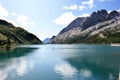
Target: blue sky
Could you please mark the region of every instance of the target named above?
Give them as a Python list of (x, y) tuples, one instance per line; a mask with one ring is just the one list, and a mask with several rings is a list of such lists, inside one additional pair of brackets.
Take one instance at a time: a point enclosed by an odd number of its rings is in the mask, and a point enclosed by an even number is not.
[(71, 21), (80, 16), (88, 16), (94, 11), (100, 10), (101, 9), (105, 9), (109, 11), (114, 10), (119, 10), (120, 12), (120, 0), (0, 0), (0, 19), (4, 19), (14, 24), (14, 25), (22, 27), (30, 32), (35, 34), (36, 35), (42, 40), (43, 40), (48, 37), (52, 37), (53, 35), (57, 35), (59, 32), (60, 31), (70, 23)]

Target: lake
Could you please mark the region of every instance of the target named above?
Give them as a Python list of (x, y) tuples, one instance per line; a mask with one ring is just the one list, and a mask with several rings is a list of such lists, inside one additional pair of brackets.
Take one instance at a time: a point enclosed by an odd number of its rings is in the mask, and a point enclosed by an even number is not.
[(117, 47), (109, 45), (94, 45), (88, 44), (90, 45), (84, 44), (75, 44), (67, 45), (69, 44), (61, 45), (53, 45), (50, 44), (46, 45), (23, 45), (19, 46), (15, 49), (10, 51), (4, 52), (0, 52), (0, 80), (118, 80), (119, 76), (120, 64), (120, 48), (118, 45)]

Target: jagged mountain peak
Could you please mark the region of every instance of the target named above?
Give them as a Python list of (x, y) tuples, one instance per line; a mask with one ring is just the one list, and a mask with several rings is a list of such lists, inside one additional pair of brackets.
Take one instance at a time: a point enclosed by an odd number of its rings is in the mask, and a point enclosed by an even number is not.
[(59, 34), (63, 34), (63, 33), (72, 29), (75, 28), (79, 27), (81, 24), (86, 18), (87, 17), (79, 17), (77, 18), (70, 23), (67, 27), (62, 30)]
[(109, 14), (105, 9), (100, 9), (102, 10), (99, 10), (95, 12), (94, 12), (88, 17), (79, 17), (77, 18), (68, 25), (67, 27), (60, 31), (60, 32), (55, 38), (51, 40), (51, 44), (52, 42), (55, 43), (61, 43), (65, 41), (70, 39), (71, 40), (72, 38), (74, 44), (74, 37), (77, 36), (81, 36), (78, 38), (83, 38), (88, 37), (91, 33), (95, 35), (96, 34), (100, 32), (102, 30), (104, 31), (105, 28), (113, 27), (112, 28), (115, 26), (120, 25), (120, 13), (114, 10), (115, 11), (111, 11)]
[(110, 19), (120, 16), (119, 12), (118, 12), (115, 10), (111, 12), (110, 13), (108, 17), (108, 19)]
[(106, 15), (108, 15), (108, 13), (105, 9), (101, 9), (101, 10), (96, 11), (98, 12), (93, 12), (90, 17), (93, 17), (97, 15), (101, 16)]
[(100, 22), (102, 22), (108, 20), (108, 16), (109, 16), (108, 12), (106, 10), (102, 9), (103, 10), (98, 10), (97, 12), (93, 12), (90, 16), (90, 17), (87, 18), (85, 22), (83, 22), (81, 30), (82, 31), (90, 27), (91, 26), (92, 26)]

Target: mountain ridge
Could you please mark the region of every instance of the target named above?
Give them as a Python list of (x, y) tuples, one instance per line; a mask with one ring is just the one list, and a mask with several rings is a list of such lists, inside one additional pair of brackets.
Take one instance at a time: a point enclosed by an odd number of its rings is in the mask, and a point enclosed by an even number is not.
[[(100, 10), (96, 11), (98, 12), (93, 12), (90, 16), (90, 17), (83, 18), (85, 19), (81, 22), (82, 21), (78, 21), (79, 26), (72, 26), (73, 27), (72, 29), (68, 27), (71, 27), (70, 25), (76, 24), (74, 22), (76, 19), (72, 22), (66, 27), (62, 30), (60, 31), (64, 33), (59, 33), (55, 38), (50, 41), (50, 43), (67, 43), (67, 41), (70, 42), (68, 41), (73, 40), (77, 37), (75, 36), (79, 36), (80, 37), (77, 42), (81, 43), (85, 41), (80, 42), (81, 40), (86, 38), (91, 37), (100, 33), (100, 32), (105, 30), (106, 29), (112, 27), (110, 28), (114, 28), (117, 24), (118, 25), (120, 26), (120, 13), (114, 10), (109, 13), (105, 10), (104, 9)], [(69, 43), (76, 43), (73, 41), (71, 42)], [(67, 29), (66, 31), (64, 30)], [(93, 41), (92, 43), (94, 43)], [(105, 43), (107, 43), (106, 41)]]
[(47, 38), (43, 40), (44, 43), (48, 43), (51, 39), (52, 38)]
[(38, 38), (37, 37), (37, 36), (31, 33), (20, 27), (15, 27), (12, 23), (6, 22), (8, 21), (2, 20), (0, 18), (0, 46), (6, 45), (17, 44), (40, 44), (43, 42)]

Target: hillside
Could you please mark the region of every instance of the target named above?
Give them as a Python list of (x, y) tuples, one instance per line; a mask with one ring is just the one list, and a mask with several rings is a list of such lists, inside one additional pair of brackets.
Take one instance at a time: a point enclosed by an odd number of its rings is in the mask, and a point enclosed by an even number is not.
[(120, 16), (119, 12), (115, 11), (115, 10), (109, 13), (105, 10), (100, 10), (96, 12), (94, 12), (89, 16), (91, 17), (81, 17), (80, 19), (80, 17), (76, 19), (67, 26), (67, 27), (60, 31), (60, 32), (55, 38), (50, 41), (50, 43), (120, 43)]
[(16, 27), (12, 24), (4, 20), (0, 20), (0, 46), (8, 44), (8, 45), (11, 44), (38, 44), (42, 43), (41, 40), (38, 39), (34, 34), (30, 33), (22, 28), (20, 27)]

